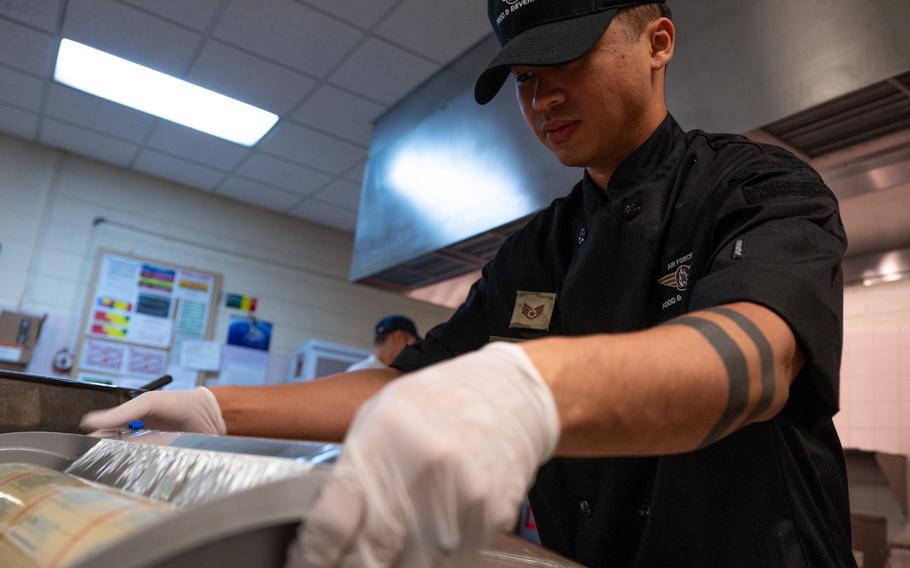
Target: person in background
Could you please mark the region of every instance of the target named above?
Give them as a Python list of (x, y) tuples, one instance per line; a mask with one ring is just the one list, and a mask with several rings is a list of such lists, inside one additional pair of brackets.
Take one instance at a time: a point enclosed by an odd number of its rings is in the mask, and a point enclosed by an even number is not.
[(373, 353), (365, 359), (350, 366), (346, 371), (350, 372), (367, 369), (383, 369), (388, 367), (404, 348), (421, 340), (415, 325), (411, 319), (400, 315), (389, 315), (380, 320), (375, 327)]

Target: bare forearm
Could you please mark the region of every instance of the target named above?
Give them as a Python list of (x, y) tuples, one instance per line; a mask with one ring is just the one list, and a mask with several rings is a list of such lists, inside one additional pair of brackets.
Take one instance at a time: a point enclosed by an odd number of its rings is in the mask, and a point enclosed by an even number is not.
[(711, 443), (749, 423), (773, 417), (786, 402), (790, 384), (800, 365), (795, 340), (787, 325), (774, 312), (753, 304), (742, 303), (686, 315), (659, 327), (636, 333), (547, 339), (524, 344), (524, 348), (553, 391), (562, 423), (559, 455), (649, 455), (685, 452)]
[(211, 389), (218, 401), (229, 435), (236, 435), (302, 439), (328, 441), (341, 441), (360, 405), (379, 391), (391, 380), (399, 376), (399, 372), (393, 369), (380, 369), (341, 374), (310, 382), (258, 387), (215, 387)]

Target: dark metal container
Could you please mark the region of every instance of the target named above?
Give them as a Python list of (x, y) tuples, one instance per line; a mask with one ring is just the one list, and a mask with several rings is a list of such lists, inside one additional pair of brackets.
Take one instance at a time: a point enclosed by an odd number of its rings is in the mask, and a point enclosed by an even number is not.
[(0, 370), (0, 433), (28, 431), (42, 431), (72, 433), (80, 433), (79, 424), (81, 417), (89, 411), (111, 407), (121, 404), (142, 393), (143, 389), (133, 389), (34, 375), (12, 371)]

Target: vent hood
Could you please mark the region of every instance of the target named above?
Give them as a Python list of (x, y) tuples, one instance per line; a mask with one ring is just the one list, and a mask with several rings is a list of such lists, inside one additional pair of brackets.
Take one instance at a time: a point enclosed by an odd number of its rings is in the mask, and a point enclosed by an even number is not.
[(763, 130), (809, 157), (814, 158), (876, 139), (910, 128), (910, 72), (879, 82), (768, 125)]
[[(904, 22), (910, 21), (910, 3), (903, 0), (882, 0), (872, 3), (838, 0), (794, 2), (790, 0), (755, 0), (745, 3), (722, 0), (677, 0), (671, 4), (680, 33), (677, 53), (667, 75), (669, 109), (684, 128), (747, 133), (756, 138), (789, 147), (813, 164), (840, 197), (853, 255), (873, 255), (889, 248), (910, 247), (906, 228), (884, 227), (868, 218), (866, 208), (885, 208), (910, 196), (910, 50), (906, 50)], [(412, 93), (377, 122), (366, 169), (350, 279), (367, 284), (407, 292), (476, 271), (491, 258), (504, 239), (555, 198), (565, 194), (582, 177), (579, 170), (562, 167), (525, 129), (508, 85), (487, 107), (476, 106), (472, 93), (474, 79), (498, 47), (491, 35)]]

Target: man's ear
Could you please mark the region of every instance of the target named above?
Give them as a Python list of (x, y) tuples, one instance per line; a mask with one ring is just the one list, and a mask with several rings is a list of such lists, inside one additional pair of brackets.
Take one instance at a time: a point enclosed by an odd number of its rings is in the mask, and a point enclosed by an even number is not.
[(674, 53), (675, 45), (675, 27), (670, 19), (663, 17), (650, 23), (647, 30), (647, 37), (649, 38), (651, 49), (651, 61), (652, 69), (657, 70), (666, 67), (672, 58)]

